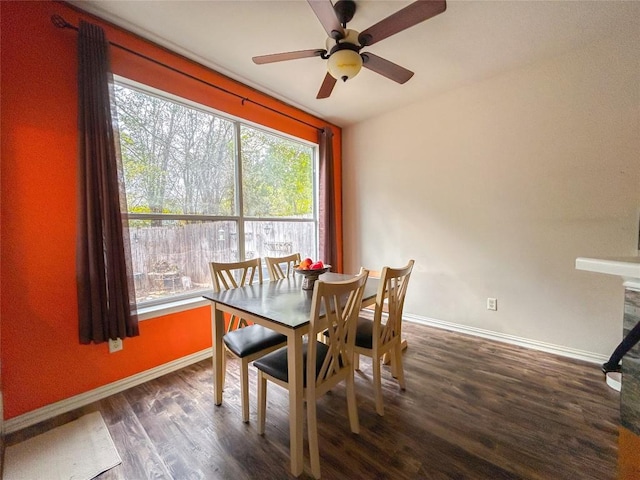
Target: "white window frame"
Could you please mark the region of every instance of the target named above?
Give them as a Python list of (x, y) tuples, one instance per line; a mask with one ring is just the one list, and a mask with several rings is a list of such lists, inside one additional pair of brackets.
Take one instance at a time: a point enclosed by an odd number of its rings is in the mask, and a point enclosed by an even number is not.
[[(245, 222), (257, 221), (264, 222), (290, 222), (313, 223), (315, 239), (315, 258), (319, 247), (319, 148), (318, 144), (244, 119), (176, 95), (155, 88), (118, 75), (114, 75), (114, 83), (165, 100), (177, 103), (221, 118), (234, 124), (236, 146), (235, 151), (235, 167), (236, 215), (221, 216), (209, 215), (153, 214), (128, 213), (129, 219), (154, 220), (169, 220), (216, 221), (227, 220), (237, 222), (238, 230), (238, 253), (241, 259), (245, 259)], [(243, 211), (242, 168), (240, 129), (242, 125), (288, 140), (306, 145), (312, 148), (313, 202), (312, 219), (302, 219), (287, 217), (259, 217), (245, 216)], [(139, 320), (144, 320), (208, 305), (209, 301), (202, 298), (202, 294), (209, 290), (205, 289), (145, 302), (137, 306), (136, 310)]]

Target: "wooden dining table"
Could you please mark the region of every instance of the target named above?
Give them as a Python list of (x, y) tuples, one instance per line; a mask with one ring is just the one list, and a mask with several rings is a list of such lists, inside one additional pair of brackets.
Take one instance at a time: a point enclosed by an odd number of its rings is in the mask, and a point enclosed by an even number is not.
[[(213, 344), (214, 400), (216, 405), (221, 405), (223, 397), (223, 357), (224, 351), (222, 338), (225, 332), (224, 313), (232, 314), (282, 333), (287, 337), (289, 384), (289, 412), (291, 472), (297, 477), (303, 472), (303, 433), (304, 415), (303, 392), (303, 359), (302, 348), (304, 335), (308, 333), (310, 324), (310, 313), (313, 290), (302, 290), (303, 276), (295, 275), (281, 280), (264, 282), (204, 295), (204, 297), (212, 302), (212, 340)], [(367, 282), (363, 296), (362, 305), (364, 307), (375, 303), (379, 280), (371, 277)], [(330, 273), (326, 273), (320, 276), (321, 281), (338, 281), (353, 278), (354, 275)]]

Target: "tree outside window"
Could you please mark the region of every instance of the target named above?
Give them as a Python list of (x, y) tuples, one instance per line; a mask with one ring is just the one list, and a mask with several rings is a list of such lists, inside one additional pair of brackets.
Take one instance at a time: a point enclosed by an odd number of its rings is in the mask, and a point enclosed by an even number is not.
[(138, 307), (196, 295), (212, 288), (208, 264), (212, 261), (230, 261), (296, 252), (315, 258), (317, 250), (317, 218), (315, 202), (316, 146), (227, 118), (209, 109), (122, 82), (114, 86), (129, 214), (132, 257)]

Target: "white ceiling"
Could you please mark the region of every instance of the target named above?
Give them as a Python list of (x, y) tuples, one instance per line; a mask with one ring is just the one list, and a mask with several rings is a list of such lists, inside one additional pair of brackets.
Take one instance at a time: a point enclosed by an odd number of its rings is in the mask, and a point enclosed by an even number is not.
[[(341, 126), (346, 126), (425, 98), (478, 81), (515, 68), (592, 43), (600, 38), (640, 28), (640, 1), (481, 1), (448, 0), (447, 11), (365, 49), (415, 72), (415, 76), (403, 86), (365, 69), (346, 83), (338, 82), (330, 98), (321, 100), (315, 98), (326, 71), (326, 61), (316, 57), (262, 65), (255, 65), (250, 58), (257, 55), (325, 47), (326, 33), (306, 0), (165, 1), (75, 0), (73, 4), (183, 55)], [(356, 0), (357, 12), (347, 27), (361, 31), (410, 3), (406, 0)]]

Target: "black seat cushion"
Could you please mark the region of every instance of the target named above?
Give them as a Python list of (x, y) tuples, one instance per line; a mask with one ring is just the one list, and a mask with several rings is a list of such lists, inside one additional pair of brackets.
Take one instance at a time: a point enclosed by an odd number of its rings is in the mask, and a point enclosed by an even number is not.
[(260, 325), (255, 324), (246, 327), (233, 330), (223, 336), (223, 340), (228, 349), (241, 358), (255, 353), (261, 350), (286, 342), (286, 336)]
[[(288, 382), (288, 359), (287, 348), (284, 347), (254, 361), (254, 366), (268, 374), (284, 382)], [(316, 341), (317, 348), (316, 363), (316, 376), (320, 369), (328, 351), (328, 346), (323, 343)], [(306, 389), (307, 383), (307, 366), (308, 344), (306, 341), (303, 345), (303, 384)]]
[(367, 318), (359, 317), (357, 326), (355, 345), (362, 348), (372, 349), (373, 340), (373, 321)]
[[(356, 338), (355, 343), (356, 346), (363, 348), (372, 349), (373, 321), (367, 318), (359, 317), (357, 324)], [(329, 337), (329, 334), (326, 330), (324, 333), (325, 337)]]

